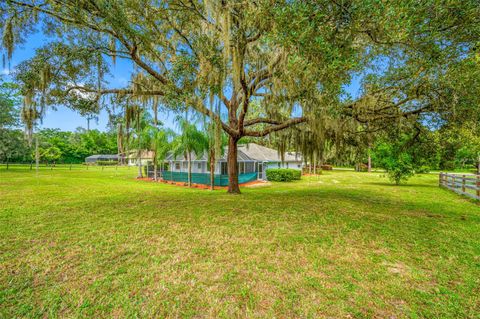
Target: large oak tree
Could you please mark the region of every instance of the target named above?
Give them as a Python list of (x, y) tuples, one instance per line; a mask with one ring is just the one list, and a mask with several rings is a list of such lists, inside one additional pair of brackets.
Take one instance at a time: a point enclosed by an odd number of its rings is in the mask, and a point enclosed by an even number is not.
[[(40, 50), (36, 61), (25, 67), (31, 71), (24, 81), (25, 93), (29, 102), (40, 96), (38, 104), (59, 103), (74, 99), (82, 107), (73, 92), (94, 92), (99, 96), (109, 94), (125, 96), (130, 95), (145, 102), (160, 103), (177, 110), (192, 108), (219, 124), (229, 136), (228, 153), (229, 192), (239, 193), (236, 161), (238, 140), (244, 136), (259, 137), (308, 121), (308, 111), (338, 93), (340, 84), (346, 80), (354, 52), (349, 18), (342, 14), (342, 6), (330, 1), (320, 1), (310, 4), (273, 1), (110, 1), (103, 0), (84, 1), (21, 1), (12, 0), (1, 6), (4, 19), (4, 44), (10, 57), (16, 41), (38, 25), (55, 37), (54, 43)], [(106, 56), (131, 60), (135, 65), (131, 86), (123, 88), (106, 88), (101, 78), (108, 70), (109, 64), (105, 62)], [(260, 107), (255, 114), (250, 111), (251, 100), (258, 100)], [(315, 45), (308, 50), (302, 50), (301, 42)], [(91, 76), (96, 74), (97, 82)]]

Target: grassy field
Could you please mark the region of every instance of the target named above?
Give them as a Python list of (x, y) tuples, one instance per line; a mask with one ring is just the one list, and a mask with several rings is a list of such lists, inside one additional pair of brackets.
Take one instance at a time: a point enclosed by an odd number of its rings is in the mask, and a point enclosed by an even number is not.
[(167, 317), (274, 318), (480, 318), (480, 205), (438, 187), (436, 174), (414, 177), (406, 186), (391, 186), (381, 173), (327, 172), (322, 176), (305, 178), (299, 182), (244, 189), (241, 196), (134, 180), (136, 169), (95, 168), (87, 171), (81, 167), (42, 169), (38, 175), (24, 167), (0, 168), (0, 318), (158, 318)]

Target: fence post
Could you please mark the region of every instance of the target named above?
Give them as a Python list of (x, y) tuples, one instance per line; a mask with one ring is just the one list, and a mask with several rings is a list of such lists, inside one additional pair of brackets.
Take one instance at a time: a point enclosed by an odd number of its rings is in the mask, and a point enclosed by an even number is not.
[(476, 187), (477, 185), (476, 194), (477, 198), (480, 199), (480, 175), (477, 175)]
[(465, 193), (465, 185), (466, 179), (465, 181), (466, 176), (464, 174), (462, 177), (462, 192)]
[(442, 186), (443, 182), (443, 174), (444, 173), (440, 172), (439, 177), (439, 186)]

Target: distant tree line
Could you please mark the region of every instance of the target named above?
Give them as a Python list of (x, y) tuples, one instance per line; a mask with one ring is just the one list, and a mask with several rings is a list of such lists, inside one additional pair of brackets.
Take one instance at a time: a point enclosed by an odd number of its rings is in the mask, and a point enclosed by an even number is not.
[[(87, 156), (94, 154), (117, 154), (117, 149), (116, 132), (101, 132), (97, 130), (86, 130), (82, 128), (78, 128), (75, 132), (64, 132), (57, 129), (46, 129), (38, 130), (35, 134), (39, 142), (39, 158), (41, 162), (50, 164), (59, 163), (82, 163)], [(26, 137), (25, 131), (22, 129), (20, 120), (22, 116), (20, 109), (21, 102), (16, 85), (8, 82), (0, 82), (0, 162), (7, 163), (27, 163), (35, 161), (35, 147)]]
[[(75, 132), (61, 131), (58, 129), (42, 129), (35, 134), (39, 141), (39, 148), (40, 162), (47, 164), (66, 163), (76, 164), (83, 163), (86, 157), (95, 154), (116, 154), (117, 150), (116, 137), (115, 133), (92, 130), (77, 129)], [(35, 161), (35, 149), (34, 145), (30, 145), (25, 138), (25, 132), (20, 129), (2, 129), (0, 133), (0, 143), (2, 147), (0, 151), (0, 161), (4, 163), (29, 163)]]

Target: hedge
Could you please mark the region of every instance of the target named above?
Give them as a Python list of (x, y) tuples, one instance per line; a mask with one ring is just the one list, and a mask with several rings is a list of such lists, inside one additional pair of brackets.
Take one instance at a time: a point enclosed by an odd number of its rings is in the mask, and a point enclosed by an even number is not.
[(266, 176), (269, 181), (287, 182), (295, 180), (300, 180), (301, 178), (301, 172), (300, 170), (292, 169), (267, 169), (266, 172)]

